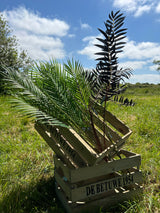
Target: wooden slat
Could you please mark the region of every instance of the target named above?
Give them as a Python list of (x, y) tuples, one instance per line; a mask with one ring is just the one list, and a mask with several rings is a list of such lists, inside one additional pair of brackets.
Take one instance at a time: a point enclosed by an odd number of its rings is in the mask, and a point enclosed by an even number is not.
[(91, 130), (85, 130), (85, 132), (84, 133), (88, 141), (92, 146), (96, 147), (95, 139), (93, 134)]
[(118, 160), (113, 161), (106, 163), (104, 163), (92, 166), (93, 167), (87, 167), (74, 170), (71, 171), (71, 183), (74, 183), (82, 181), (95, 177), (95, 178), (101, 176), (109, 174), (113, 172), (114, 172), (139, 166), (141, 163), (141, 156), (139, 155), (135, 155), (130, 157)]
[(73, 147), (72, 148), (67, 140), (66, 142), (66, 139), (58, 132), (60, 131), (52, 127), (50, 127), (48, 131), (51, 133), (51, 138), (54, 138), (52, 139), (58, 142), (56, 143), (59, 143), (62, 149), (67, 156), (69, 156), (70, 159), (79, 167), (83, 167), (87, 165), (86, 163), (80, 156)]
[(55, 182), (55, 190), (56, 194), (59, 199), (59, 200), (67, 213), (73, 213), (74, 210), (72, 209), (75, 207), (71, 207), (71, 203), (69, 201), (66, 197), (66, 196), (59, 185), (57, 185), (59, 184)]
[(60, 157), (66, 162), (69, 164), (69, 163), (65, 157), (64, 158), (64, 154), (63, 152), (55, 141), (53, 141), (53, 140), (45, 131), (41, 126), (36, 123), (35, 126), (35, 128), (37, 131), (45, 141), (56, 154), (56, 155)]
[(92, 147), (77, 134), (73, 129), (69, 129), (61, 127), (59, 129), (60, 132), (66, 139), (74, 148), (85, 161), (87, 161), (88, 165), (93, 165), (95, 163), (97, 154)]
[(107, 148), (102, 152), (98, 155), (97, 154), (97, 159), (95, 163), (97, 163), (101, 161), (104, 157), (108, 155), (109, 158), (113, 158), (116, 154), (121, 148), (125, 143), (127, 139), (130, 135), (132, 132), (128, 132), (124, 137), (121, 137), (123, 138), (119, 140), (116, 144), (112, 145), (111, 146)]
[[(109, 122), (114, 128), (124, 135), (128, 133), (130, 131), (128, 127), (120, 120), (110, 112), (106, 110), (105, 111), (105, 121)], [(95, 104), (93, 101), (93, 106), (94, 106), (96, 111), (100, 114), (101, 117), (104, 117), (104, 107), (97, 103)]]
[[(52, 149), (58, 155), (65, 157), (64, 154), (64, 153), (68, 155), (73, 159), (74, 163), (78, 165), (79, 167), (83, 167), (86, 166), (86, 162), (88, 165), (92, 165), (94, 164), (96, 160), (97, 154), (91, 146), (85, 141), (72, 129), (70, 129), (59, 127), (59, 132), (56, 132), (55, 134), (55, 130), (54, 128), (50, 126), (42, 125), (36, 123), (35, 126), (35, 128), (38, 132), (44, 139)], [(63, 155), (59, 151), (58, 143), (60, 145), (61, 149), (63, 149), (64, 152)], [(71, 148), (72, 146), (72, 150)]]
[(127, 157), (133, 156), (136, 155), (136, 154), (130, 151), (124, 150), (123, 149), (119, 151), (119, 153), (125, 155)]
[(95, 124), (99, 127), (102, 131), (105, 130), (105, 132), (108, 138), (112, 138), (110, 139), (113, 140), (115, 142), (120, 139), (121, 139), (121, 138), (116, 131), (115, 131), (110, 127), (105, 123), (107, 122), (103, 122), (103, 118), (100, 116), (98, 116), (94, 113), (93, 115)]
[[(102, 130), (97, 124), (98, 123), (94, 124), (95, 130), (100, 142), (103, 148), (104, 145), (105, 148), (111, 144), (111, 143), (107, 137), (105, 133), (105, 138)], [(90, 142), (96, 147), (97, 146), (93, 132), (90, 130), (85, 130), (85, 133)], [(105, 144), (104, 142), (105, 140)]]
[(106, 149), (104, 148), (109, 147), (110, 144), (111, 146), (111, 143), (106, 136), (107, 135), (103, 135), (103, 132), (95, 126), (95, 128), (97, 135), (99, 138), (102, 149)]
[(105, 194), (106, 192), (117, 189), (122, 187), (131, 185), (135, 183), (138, 183), (142, 181), (142, 176), (141, 172), (137, 172), (135, 173), (131, 173), (126, 175), (122, 175), (117, 177), (101, 181), (93, 183), (92, 184), (76, 188), (71, 190), (71, 199), (73, 202), (83, 200), (85, 200), (93, 196)]
[(65, 159), (65, 161), (69, 167), (72, 163), (70, 162), (72, 162), (78, 166), (76, 167), (82, 167), (86, 166), (86, 164), (83, 159), (81, 159), (79, 155), (69, 146), (63, 138), (59, 138), (61, 139), (59, 140), (56, 139), (58, 138), (51, 136), (51, 132), (49, 130), (46, 125), (41, 125), (36, 123), (35, 126), (35, 128), (37, 131), (57, 155), (63, 159)]
[(125, 134), (122, 138), (122, 140), (127, 140), (132, 133), (131, 129), (130, 131), (129, 129), (128, 133)]
[[(110, 145), (110, 142), (109, 142), (107, 137), (105, 135), (105, 146), (104, 143), (104, 137), (102, 132), (95, 124), (94, 127), (95, 125), (95, 130), (102, 146), (103, 149), (103, 147), (105, 148)], [(90, 130), (85, 130), (85, 134), (84, 132), (87, 142), (88, 140), (89, 145), (90, 143), (92, 147), (93, 147), (93, 145), (95, 150), (97, 146), (95, 138), (93, 132)]]
[(117, 130), (123, 134), (127, 134), (129, 131), (129, 129), (123, 122), (116, 118), (116, 116), (115, 116), (111, 113), (108, 111), (106, 111), (105, 116), (105, 120), (111, 124), (112, 126), (116, 128), (116, 130)]

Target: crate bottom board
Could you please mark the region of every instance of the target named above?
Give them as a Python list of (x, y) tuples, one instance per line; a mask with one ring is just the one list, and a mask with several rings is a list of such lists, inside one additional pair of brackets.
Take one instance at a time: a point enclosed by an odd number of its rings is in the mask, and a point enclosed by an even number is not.
[(111, 193), (108, 194), (108, 196), (106, 196), (85, 202), (85, 201), (78, 202), (74, 202), (74, 203), (68, 200), (67, 199), (63, 191), (60, 186), (59, 187), (57, 183), (55, 183), (55, 189), (57, 196), (67, 213), (82, 213), (80, 212), (91, 213), (89, 212), (95, 213), (99, 212), (100, 209), (105, 210), (107, 210), (114, 206), (118, 205), (118, 204), (128, 200), (133, 200), (141, 197), (142, 196), (143, 188), (140, 186), (136, 186), (138, 187), (133, 189), (131, 188), (130, 190), (126, 190), (124, 194), (124, 192), (118, 192), (118, 193), (115, 191)]

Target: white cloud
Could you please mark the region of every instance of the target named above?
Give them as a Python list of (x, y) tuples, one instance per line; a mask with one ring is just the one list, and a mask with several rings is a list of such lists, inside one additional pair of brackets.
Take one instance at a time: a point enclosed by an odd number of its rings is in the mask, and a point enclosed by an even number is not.
[(129, 12), (133, 13), (135, 17), (139, 17), (140, 16), (144, 13), (149, 12), (154, 6), (154, 4), (158, 1), (156, 0), (151, 0), (153, 1), (149, 0), (150, 1), (146, 0), (114, 0), (113, 2), (113, 6), (126, 11)]
[(18, 34), (15, 34), (18, 39), (19, 37), (19, 42), (21, 47), (26, 50), (27, 50), (30, 56), (34, 59), (43, 60), (47, 60), (50, 58), (55, 58), (60, 59), (64, 57), (65, 56), (65, 52), (63, 49), (63, 44), (60, 38), (56, 38), (44, 35), (28, 34), (27, 32), (23, 31), (18, 31)]
[(160, 13), (160, 3), (158, 3), (158, 5), (156, 7), (156, 12), (159, 13)]
[[(119, 58), (126, 58), (134, 60), (149, 60), (149, 59), (153, 61), (152, 59), (156, 58), (160, 58), (160, 43), (148, 42), (140, 42), (138, 43), (132, 40), (130, 40), (127, 38), (124, 40), (127, 42), (121, 54), (119, 54)], [(96, 38), (102, 36), (100, 35), (96, 36), (89, 36), (84, 38), (83, 41), (83, 42), (87, 42), (86, 46), (81, 50), (77, 52), (80, 54), (87, 55), (89, 58), (94, 59), (96, 58), (95, 53), (100, 51), (100, 49), (93, 45), (100, 43)]]
[(94, 54), (99, 51), (99, 48), (94, 45), (99, 43), (99, 41), (95, 38), (97, 37), (101, 37), (99, 36), (87, 36), (89, 37), (85, 37), (83, 40), (83, 42), (88, 42), (87, 45), (81, 50), (77, 52), (82, 55), (86, 55), (90, 58), (88, 59), (94, 59), (98, 57)]
[(141, 75), (134, 75), (130, 78), (128, 82), (133, 83), (138, 83), (136, 82), (143, 83), (147, 83), (145, 82), (150, 83), (159, 84), (160, 82), (160, 75), (158, 74), (143, 74)]
[(143, 67), (144, 66), (148, 63), (145, 61), (125, 61), (127, 62), (123, 62), (119, 63), (119, 67), (122, 68), (120, 67), (125, 68), (129, 68), (134, 70), (138, 69), (142, 69)]
[(52, 57), (52, 58), (61, 59), (65, 57), (64, 45), (61, 39), (62, 36), (66, 36), (70, 27), (67, 23), (61, 20), (57, 19), (51, 19), (42, 17), (37, 13), (30, 11), (23, 7), (19, 7), (19, 8), (12, 10), (3, 12), (4, 15), (9, 22), (10, 25), (13, 30), (13, 34), (17, 37), (18, 41), (18, 42), (23, 49), (27, 51), (29, 55), (32, 59), (47, 60)]
[(91, 26), (89, 24), (85, 23), (80, 23), (81, 27), (81, 29), (91, 29)]
[(69, 34), (68, 37), (71, 38), (75, 37), (77, 35), (73, 34)]
[(124, 52), (119, 55), (120, 58), (139, 59), (137, 60), (145, 59), (160, 58), (160, 43), (150, 42), (140, 42), (138, 43), (134, 41), (129, 41), (128, 39), (128, 41), (124, 48)]
[(135, 11), (137, 6), (137, 4), (135, 0), (114, 0), (113, 3), (114, 8), (115, 7), (122, 8), (128, 11)]
[(19, 8), (9, 11), (4, 11), (4, 15), (6, 16), (9, 21), (9, 22), (11, 25), (16, 27), (16, 30), (24, 30), (32, 33), (44, 35), (64, 36), (66, 35), (69, 29), (69, 25), (65, 22), (61, 20), (57, 19), (50, 19), (42, 17), (40, 17), (40, 15), (31, 11), (30, 11), (23, 7), (19, 7)]
[(156, 69), (160, 66), (156, 65), (151, 65), (153, 66), (149, 66), (149, 69), (152, 71), (158, 70)]
[(138, 7), (136, 12), (135, 13), (135, 17), (139, 17), (140, 16), (145, 12), (149, 12), (151, 10), (152, 6), (153, 5), (142, 5), (144, 6), (140, 6)]

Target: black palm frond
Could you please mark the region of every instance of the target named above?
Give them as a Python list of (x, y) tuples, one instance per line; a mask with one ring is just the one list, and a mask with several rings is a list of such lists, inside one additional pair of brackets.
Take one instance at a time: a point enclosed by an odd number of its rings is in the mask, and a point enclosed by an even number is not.
[(109, 19), (104, 23), (106, 28), (106, 30), (98, 29), (100, 31), (104, 38), (97, 38), (97, 39), (101, 44), (94, 45), (98, 47), (102, 50), (100, 51), (95, 54), (99, 57), (96, 59), (98, 62), (95, 70), (91, 72), (93, 83), (94, 93), (94, 97), (99, 99), (103, 102), (104, 100), (108, 100), (113, 96), (121, 92), (121, 85), (123, 85), (119, 82), (123, 82), (125, 78), (129, 78), (132, 74), (130, 69), (119, 69), (118, 62), (118, 53), (121, 53), (123, 50), (123, 48), (126, 43), (124, 39), (126, 36), (126, 28), (122, 28), (124, 21), (125, 17), (122, 15), (124, 14), (119, 12), (121, 11), (117, 11), (115, 14), (113, 11), (109, 14)]
[(132, 99), (130, 100), (127, 98), (125, 98), (122, 96), (119, 97), (117, 94), (116, 97), (115, 95), (113, 101), (118, 103), (122, 105), (129, 106), (134, 106), (135, 104), (135, 103)]

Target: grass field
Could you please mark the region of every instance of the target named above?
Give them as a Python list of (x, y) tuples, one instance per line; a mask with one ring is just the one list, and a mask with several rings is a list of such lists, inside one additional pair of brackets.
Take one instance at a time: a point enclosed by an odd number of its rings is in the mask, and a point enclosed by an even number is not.
[[(12, 108), (8, 102), (10, 98), (2, 96), (0, 98), (0, 213), (37, 213), (64, 212), (64, 211), (55, 196), (53, 180), (54, 175), (53, 152), (34, 130), (33, 122), (28, 119), (23, 117)], [(135, 212), (156, 213), (160, 212), (160, 85), (143, 85), (132, 86), (130, 85), (126, 96), (133, 99), (137, 104), (133, 107), (126, 107), (110, 103), (107, 108), (132, 129), (133, 133), (125, 145), (125, 149), (141, 154), (142, 158), (142, 163), (141, 168), (144, 178), (144, 188), (143, 199), (138, 201), (129, 202), (115, 210), (110, 212)]]

